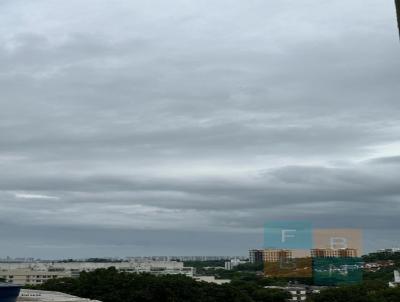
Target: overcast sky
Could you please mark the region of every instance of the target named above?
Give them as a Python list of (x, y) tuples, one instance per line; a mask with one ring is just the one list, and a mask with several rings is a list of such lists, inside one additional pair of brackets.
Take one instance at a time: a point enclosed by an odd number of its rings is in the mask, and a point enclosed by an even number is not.
[(387, 0), (145, 0), (67, 0), (37, 0), (33, 1), (1, 0), (0, 8), (0, 256), (30, 256), (48, 258), (101, 256), (246, 254), (249, 248), (262, 247), (262, 225), (269, 220), (307, 220), (319, 227), (351, 227), (364, 229), (366, 250), (400, 245), (400, 58), (400, 50), (393, 0)]

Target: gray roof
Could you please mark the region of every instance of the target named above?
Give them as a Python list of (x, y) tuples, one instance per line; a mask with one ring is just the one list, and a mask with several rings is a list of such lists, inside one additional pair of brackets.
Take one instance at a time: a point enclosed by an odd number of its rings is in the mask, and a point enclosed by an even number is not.
[(0, 282), (0, 287), (22, 287), (19, 285), (9, 283), (1, 282)]

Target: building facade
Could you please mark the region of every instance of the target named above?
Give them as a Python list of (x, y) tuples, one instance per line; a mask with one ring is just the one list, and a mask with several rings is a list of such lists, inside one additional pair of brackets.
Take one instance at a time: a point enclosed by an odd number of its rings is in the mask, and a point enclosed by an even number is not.
[(249, 262), (252, 263), (278, 262), (282, 260), (292, 259), (293, 257), (293, 252), (292, 250), (282, 249), (251, 249), (253, 250), (249, 250)]
[(249, 251), (249, 262), (252, 263), (263, 263), (263, 250), (261, 249), (252, 249), (250, 250)]
[(312, 249), (311, 252), (311, 257), (316, 258), (353, 258), (357, 257), (357, 250), (355, 249), (347, 248), (345, 249)]
[(25, 285), (36, 285), (41, 284), (51, 279), (67, 277), (78, 277), (81, 272), (90, 272), (99, 269), (104, 269), (114, 267), (120, 272), (137, 273), (148, 273), (158, 275), (182, 274), (193, 278), (194, 273), (194, 267), (184, 267), (183, 262), (171, 261), (128, 261), (126, 262), (106, 262), (102, 263), (92, 262), (45, 262), (23, 263), (0, 263), (0, 277), (11, 283)]
[(235, 258), (234, 259), (230, 259), (230, 260), (225, 262), (224, 264), (224, 268), (227, 270), (231, 270), (241, 264), (244, 264), (248, 262), (244, 261), (243, 261), (239, 259)]
[(293, 257), (293, 253), (291, 250), (277, 249), (264, 249), (262, 255), (264, 264), (266, 262), (279, 262), (294, 258)]
[(39, 285), (49, 280), (54, 279), (66, 277), (72, 277), (71, 272), (65, 271), (36, 271), (29, 269), (14, 269), (10, 270), (0, 270), (0, 278), (4, 279), (7, 282), (14, 284), (25, 285), (29, 284), (30, 285)]

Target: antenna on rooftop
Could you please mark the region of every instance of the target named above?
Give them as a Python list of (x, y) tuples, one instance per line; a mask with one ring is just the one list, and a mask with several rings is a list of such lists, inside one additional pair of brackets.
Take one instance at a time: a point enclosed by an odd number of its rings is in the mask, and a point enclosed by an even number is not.
[(397, 14), (397, 18), (399, 33), (399, 39), (400, 37), (400, 0), (395, 0), (396, 10)]

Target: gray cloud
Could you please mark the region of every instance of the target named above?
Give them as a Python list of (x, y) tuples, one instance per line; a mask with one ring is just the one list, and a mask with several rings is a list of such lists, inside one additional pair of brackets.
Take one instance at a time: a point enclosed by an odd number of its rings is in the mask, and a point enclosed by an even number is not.
[[(394, 11), (391, 4), (375, 0), (348, 2), (338, 0), (327, 3), (311, 0), (295, 4), (291, 1), (201, 1), (150, 1), (143, 3), (128, 1), (90, 1), (83, 7), (79, 1), (58, 2), (38, 1), (34, 5), (20, 1), (3, 1), (0, 22), (0, 220), (16, 239), (5, 249), (10, 253), (17, 250), (45, 257), (67, 256), (56, 248), (70, 246), (70, 256), (80, 256), (82, 242), (68, 235), (62, 244), (56, 240), (74, 229), (107, 234), (106, 238), (96, 236), (86, 247), (85, 256), (100, 246), (109, 254), (162, 251), (179, 255), (179, 246), (193, 244), (178, 232), (216, 233), (207, 246), (210, 254), (229, 251), (216, 243), (222, 236), (240, 236), (244, 245), (232, 247), (232, 253), (245, 253), (252, 243), (256, 247), (264, 221), (272, 219), (311, 219), (317, 226), (360, 227), (373, 234), (389, 230), (374, 246), (372, 238), (367, 244), (371, 249), (395, 239), (392, 230), (399, 227), (396, 216), (399, 212), (398, 159), (400, 152), (398, 82), (400, 66)], [(37, 249), (32, 241), (25, 245), (20, 231), (12, 231), (16, 226), (47, 234), (34, 236), (46, 249)], [(140, 249), (134, 249), (135, 241), (112, 243), (107, 236), (125, 238), (125, 232), (134, 232), (138, 242), (146, 236), (150, 237)], [(168, 238), (182, 238), (175, 250), (153, 233), (162, 230), (168, 233)]]

